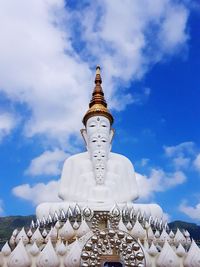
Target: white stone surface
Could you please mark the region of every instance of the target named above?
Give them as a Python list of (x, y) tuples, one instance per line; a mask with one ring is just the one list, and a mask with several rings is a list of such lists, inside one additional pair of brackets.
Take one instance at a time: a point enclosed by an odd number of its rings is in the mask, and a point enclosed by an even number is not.
[(195, 240), (193, 240), (190, 248), (186, 257), (185, 258), (184, 263), (184, 267), (200, 267), (200, 249), (194, 241)]
[(177, 247), (180, 242), (182, 245), (186, 243), (186, 239), (182, 233), (178, 228), (174, 238), (174, 242)]
[(67, 249), (65, 245), (64, 245), (62, 241), (60, 244), (58, 244), (56, 251), (58, 254), (58, 255), (63, 256), (64, 256), (67, 251)]
[(153, 257), (157, 255), (158, 253), (158, 251), (156, 247), (153, 243), (153, 241), (148, 251), (149, 255)]
[(44, 241), (44, 239), (41, 234), (38, 228), (37, 228), (31, 237), (31, 243), (37, 242), (35, 243), (38, 245), (39, 245), (43, 243)]
[(19, 243), (18, 244), (14, 250), (12, 252), (9, 257), (7, 264), (8, 267), (30, 267), (31, 265), (31, 260), (25, 248), (23, 239), (20, 239)]
[(178, 245), (177, 251), (176, 249), (176, 254), (180, 257), (184, 257), (186, 254), (186, 252), (184, 248), (181, 243)]
[(80, 259), (82, 248), (79, 243), (78, 240), (76, 240), (71, 247), (71, 248), (64, 261), (65, 267), (80, 267)]
[(89, 232), (90, 230), (90, 229), (88, 225), (85, 220), (82, 220), (81, 224), (79, 228), (76, 233), (77, 237), (79, 237), (79, 238), (83, 236)]
[(29, 240), (25, 231), (23, 227), (21, 230), (17, 235), (16, 239), (16, 243), (19, 243), (20, 240), (24, 241), (22, 242), (26, 244), (27, 242), (28, 244), (28, 240)]
[(1, 251), (2, 251), (3, 255), (5, 256), (9, 256), (11, 252), (10, 245), (9, 247), (8, 242), (6, 242)]
[(51, 240), (49, 240), (47, 244), (40, 254), (37, 260), (37, 267), (59, 267), (60, 265), (59, 259), (55, 251), (51, 242)]
[(180, 267), (179, 261), (177, 256), (173, 249), (172, 248), (166, 240), (165, 243), (160, 254), (159, 255), (156, 262), (158, 264), (155, 266), (160, 267)]
[[(61, 234), (62, 224), (56, 229), (55, 227), (47, 231), (48, 240), (45, 241), (37, 246), (36, 242), (32, 245), (31, 236), (28, 240), (20, 239), (18, 243), (14, 249), (11, 249), (8, 243), (3, 247), (0, 253), (0, 266), (3, 267), (80, 267), (80, 257), (83, 247), (93, 234), (91, 230), (79, 238), (77, 232), (78, 231), (73, 232), (74, 235), (68, 244), (65, 240), (61, 241)], [(170, 245), (166, 239), (165, 244), (159, 246), (160, 253), (157, 249), (158, 245), (153, 243), (156, 239), (154, 233), (154, 240), (152, 243), (146, 234), (144, 237), (145, 227), (136, 222), (135, 227), (136, 231), (132, 231), (132, 235), (136, 240), (138, 237), (138, 242), (143, 249), (146, 259), (147, 267), (200, 267), (200, 249), (193, 240), (188, 252), (187, 244), (181, 245), (180, 242), (177, 248), (172, 244)], [(125, 225), (124, 225), (123, 230), (127, 232)], [(159, 230), (156, 234), (158, 236), (162, 236), (162, 234), (158, 234)], [(119, 227), (124, 222), (120, 222)], [(13, 237), (15, 242), (17, 237)], [(38, 229), (39, 232), (44, 231)], [(36, 236), (40, 236), (38, 232)], [(151, 231), (153, 232), (150, 226)], [(27, 237), (27, 233), (25, 232)]]
[(164, 228), (159, 238), (159, 241), (158, 241), (160, 245), (164, 245), (164, 244), (166, 240), (169, 244), (170, 241), (170, 238), (168, 234)]
[(60, 231), (60, 235), (62, 239), (63, 240), (67, 241), (71, 239), (75, 236), (75, 232), (70, 222), (69, 221), (68, 219), (65, 224), (63, 226)]
[(145, 230), (142, 226), (138, 221), (139, 220), (137, 220), (134, 225), (132, 231), (131, 229), (130, 234), (136, 238), (137, 239), (144, 240), (146, 236), (146, 232)]
[(0, 267), (3, 267), (4, 263), (3, 255), (1, 253), (0, 255)]
[(29, 253), (33, 256), (37, 256), (38, 255), (40, 251), (35, 241), (31, 247), (30, 246)]

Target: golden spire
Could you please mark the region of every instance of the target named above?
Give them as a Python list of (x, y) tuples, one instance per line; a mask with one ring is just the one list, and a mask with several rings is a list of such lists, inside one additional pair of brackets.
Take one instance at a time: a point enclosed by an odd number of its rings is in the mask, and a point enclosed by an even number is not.
[(86, 127), (86, 123), (89, 118), (95, 116), (103, 116), (109, 119), (111, 126), (114, 120), (112, 115), (107, 108), (107, 105), (101, 85), (102, 81), (100, 71), (100, 66), (97, 66), (96, 69), (95, 83), (95, 87), (93, 91), (92, 98), (89, 104), (89, 110), (88, 110), (83, 118), (83, 123)]

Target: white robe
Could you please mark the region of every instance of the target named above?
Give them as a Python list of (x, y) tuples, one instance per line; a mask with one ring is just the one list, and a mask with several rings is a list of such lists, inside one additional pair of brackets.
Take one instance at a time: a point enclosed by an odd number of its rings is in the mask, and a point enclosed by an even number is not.
[(111, 203), (120, 202), (128, 202), (134, 200), (138, 197), (138, 190), (134, 171), (132, 163), (125, 157), (119, 154), (111, 153), (109, 154), (109, 158), (107, 162), (106, 168), (106, 172), (105, 181), (103, 185), (96, 185), (95, 177), (94, 175), (92, 163), (89, 156), (88, 152), (85, 152), (72, 156), (66, 160), (64, 164), (60, 183), (59, 192), (59, 197), (65, 201), (80, 202), (101, 202), (105, 203), (107, 202)]

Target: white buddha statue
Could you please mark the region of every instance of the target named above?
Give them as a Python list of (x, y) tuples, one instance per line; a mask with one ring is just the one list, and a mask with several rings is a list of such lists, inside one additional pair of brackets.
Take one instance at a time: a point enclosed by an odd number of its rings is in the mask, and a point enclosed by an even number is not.
[[(132, 163), (125, 156), (111, 152), (111, 145), (114, 133), (114, 131), (111, 127), (113, 123), (113, 117), (107, 108), (107, 104), (104, 98), (104, 94), (101, 85), (102, 82), (100, 72), (100, 67), (97, 66), (95, 82), (95, 86), (89, 108), (83, 119), (83, 123), (85, 127), (81, 132), (86, 144), (87, 151), (70, 157), (65, 161), (61, 177), (59, 191), (59, 197), (64, 201), (56, 203), (43, 203), (37, 207), (37, 217), (47, 217), (49, 212), (52, 214), (56, 211), (58, 211), (76, 203), (83, 207), (88, 206), (95, 210), (110, 210), (116, 202), (120, 206), (130, 203), (138, 198), (138, 189), (136, 181), (134, 169)], [(152, 215), (152, 213), (158, 217), (162, 217), (162, 211), (159, 206), (153, 204), (149, 205), (135, 204), (135, 209), (139, 208), (146, 212), (146, 214)]]
[(95, 82), (96, 86), (95, 86), (92, 99), (89, 105), (89, 109), (83, 119), (83, 122), (86, 128), (81, 130), (83, 136), (87, 147), (87, 152), (82, 153), (72, 156), (65, 161), (62, 173), (60, 186), (59, 195), (64, 201), (83, 202), (92, 202), (98, 204), (129, 202), (136, 199), (138, 196), (138, 191), (133, 167), (130, 161), (125, 156), (110, 152), (112, 139), (115, 131), (111, 128), (113, 121), (113, 117), (107, 108), (107, 104), (104, 98), (104, 94), (101, 85), (100, 67), (97, 67)]
[(125, 156), (110, 152), (113, 133), (109, 119), (101, 115), (97, 116), (96, 115), (89, 118), (86, 123), (86, 129), (82, 130), (83, 135), (87, 146), (87, 152), (82, 153), (72, 156), (65, 161), (60, 183), (59, 196), (65, 201), (83, 202), (114, 203), (129, 202), (136, 199), (138, 196), (138, 191), (133, 167), (130, 161)]

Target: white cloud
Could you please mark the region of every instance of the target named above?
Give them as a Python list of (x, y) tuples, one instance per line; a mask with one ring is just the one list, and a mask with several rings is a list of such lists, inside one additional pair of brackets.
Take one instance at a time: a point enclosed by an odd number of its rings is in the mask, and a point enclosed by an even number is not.
[[(165, 187), (166, 185), (166, 188), (170, 188), (173, 187), (177, 185), (184, 184), (182, 183), (186, 182), (187, 179), (184, 173), (180, 171), (176, 171), (176, 172), (170, 174), (169, 173), (167, 178), (163, 185)], [(164, 172), (163, 175), (165, 175)]]
[(184, 142), (174, 146), (164, 146), (165, 156), (167, 156), (177, 171), (178, 170), (183, 170), (187, 171), (191, 169), (191, 170), (195, 170), (199, 172), (200, 172), (200, 152), (199, 154), (195, 143), (191, 141), (189, 142)]
[(29, 167), (28, 168), (25, 172), (26, 175), (36, 176), (39, 175), (59, 175), (61, 172), (63, 161), (70, 155), (60, 150), (57, 149), (53, 151), (45, 151), (44, 153), (37, 157), (32, 160)]
[(195, 154), (195, 143), (190, 141), (188, 142), (184, 142), (174, 146), (164, 146), (165, 156), (167, 156), (171, 161), (175, 169), (179, 170), (184, 169), (188, 169), (190, 166), (191, 161), (192, 161)]
[(174, 49), (174, 47), (178, 47), (178, 45), (185, 42), (187, 38), (187, 37), (184, 31), (185, 27), (185, 23), (187, 19), (188, 13), (186, 9), (183, 6), (179, 5), (174, 5), (173, 7), (171, 6), (167, 6), (168, 10), (166, 11), (168, 15), (165, 19), (163, 25), (160, 35), (160, 41), (161, 41), (163, 45), (163, 49), (166, 49), (170, 54), (170, 48)]
[(59, 181), (55, 181), (53, 180), (46, 184), (42, 183), (39, 183), (31, 187), (29, 184), (25, 184), (15, 187), (12, 189), (12, 193), (16, 196), (22, 199), (27, 200), (34, 204), (35, 205), (37, 205), (44, 202), (53, 202), (60, 201), (60, 199), (58, 197), (58, 187)]
[[(90, 50), (94, 55), (100, 56), (100, 63), (109, 75), (108, 79), (116, 78), (120, 78), (127, 82), (131, 80), (142, 76), (147, 71), (149, 64), (157, 62), (167, 53), (173, 53), (175, 49), (185, 43), (187, 36), (185, 32), (188, 12), (184, 6), (175, 4), (169, 0), (161, 0), (153, 1), (149, 0), (143, 1), (131, 1), (127, 0), (123, 1), (100, 0), (92, 4), (86, 9), (84, 18), (81, 17), (84, 28), (82, 32), (83, 40), (87, 42), (88, 47), (87, 52)], [(170, 23), (171, 19), (179, 21), (177, 23)], [(166, 46), (168, 43), (168, 49)]]
[(164, 172), (162, 169), (152, 169), (150, 174), (148, 178), (147, 176), (137, 173), (136, 172), (136, 177), (138, 185), (138, 187), (140, 191), (140, 199), (142, 199), (146, 200), (152, 198), (153, 194), (157, 192), (163, 192), (169, 189), (185, 182), (186, 181), (186, 177), (184, 173), (180, 171), (175, 172), (171, 173)]
[(181, 155), (182, 156), (178, 156), (174, 158), (173, 157), (173, 162), (174, 166), (178, 169), (182, 168), (186, 168), (188, 167), (191, 160), (190, 158), (186, 157), (185, 157)]
[(149, 163), (150, 159), (146, 158), (142, 158), (140, 162), (140, 165), (143, 167), (147, 165)]
[(22, 0), (17, 2), (9, 1), (5, 1), (1, 4), (0, 15), (0, 29), (1, 33), (0, 52), (0, 74), (1, 78), (0, 85), (1, 89), (11, 101), (26, 104), (31, 116), (25, 119), (25, 132), (27, 136), (32, 136), (36, 134), (44, 134), (51, 137), (58, 137), (62, 141), (66, 139), (72, 133), (77, 132), (81, 124), (81, 118), (87, 105), (88, 99), (88, 92), (92, 86), (89, 82), (91, 79), (90, 71), (87, 64), (80, 60), (79, 56), (73, 51), (67, 29), (71, 26), (66, 24), (65, 31), (61, 29), (64, 15), (64, 1), (59, 0), (49, 1), (28, 1)]
[(181, 211), (185, 214), (191, 218), (196, 220), (200, 220), (200, 203), (198, 203), (195, 207), (187, 205), (184, 201), (179, 207), (180, 211)]
[(10, 133), (15, 126), (16, 122), (16, 119), (14, 115), (9, 113), (1, 113), (0, 116), (0, 143), (4, 137), (10, 134)]
[(57, 139), (62, 144), (70, 143), (71, 134), (77, 134), (80, 127), (82, 117), (87, 108), (88, 101), (93, 87), (91, 83), (93, 78), (90, 68), (98, 63), (103, 66), (104, 86), (107, 98), (112, 99), (109, 106), (122, 109), (129, 103), (134, 102), (134, 95), (121, 89), (127, 87), (131, 81), (145, 74), (149, 66), (159, 61), (169, 53), (173, 54), (187, 42), (186, 27), (188, 12), (182, 4), (178, 4), (171, 0), (123, 1), (119, 0), (113, 1), (108, 0), (92, 1), (86, 6), (81, 6), (80, 10), (73, 10), (67, 7), (64, 0), (54, 0), (28, 1), (24, 0), (16, 1), (7, 0), (1, 3), (0, 16), (0, 30), (1, 34), (0, 51), (0, 88), (9, 100), (26, 105), (28, 113), (21, 112), (23, 117), (25, 131), (26, 136), (43, 135), (49, 138)]
[(200, 172), (200, 154), (198, 154), (195, 159), (193, 163), (196, 170)]
[(182, 156), (186, 154), (186, 153), (191, 154), (193, 154), (195, 150), (194, 151), (195, 147), (195, 146), (194, 142), (188, 141), (189, 142), (184, 142), (174, 146), (164, 146), (165, 155), (169, 157)]

